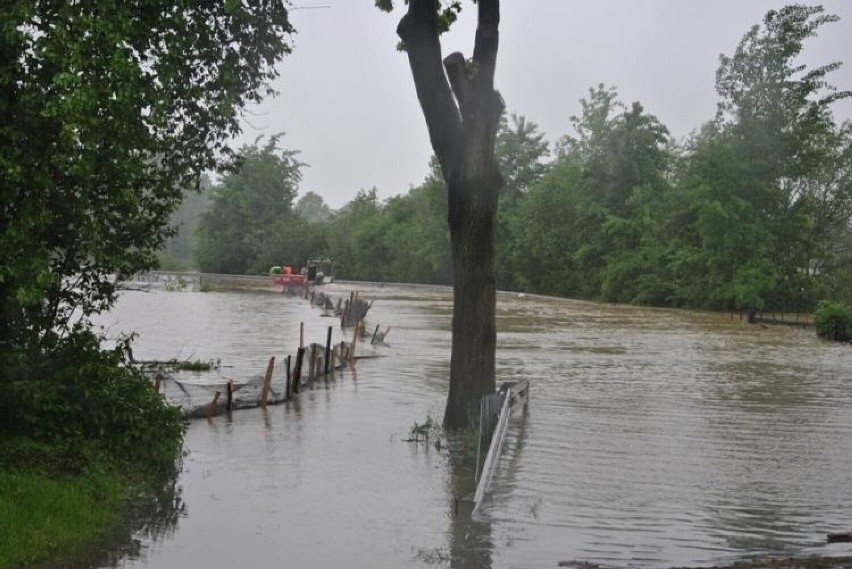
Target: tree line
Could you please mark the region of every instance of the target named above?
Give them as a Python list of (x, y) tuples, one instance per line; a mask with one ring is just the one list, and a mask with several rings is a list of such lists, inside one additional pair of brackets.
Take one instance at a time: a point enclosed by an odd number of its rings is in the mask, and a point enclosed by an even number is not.
[[(850, 299), (850, 220), (852, 196), (852, 125), (835, 121), (830, 104), (851, 94), (834, 88), (827, 78), (840, 62), (809, 68), (796, 62), (805, 42), (823, 25), (837, 20), (818, 7), (790, 6), (770, 13), (744, 35), (732, 56), (721, 56), (716, 78), (718, 113), (682, 141), (674, 141), (665, 125), (638, 102), (623, 104), (615, 88), (600, 85), (591, 89), (571, 122), (574, 131), (551, 146), (535, 124), (518, 115), (504, 117), (497, 136), (497, 161), (505, 182), (500, 195), (497, 222), (497, 276), (499, 288), (564, 296), (651, 305), (725, 309), (810, 310), (823, 298)], [(359, 280), (449, 284), (452, 279), (446, 187), (435, 159), (425, 181), (405, 194), (379, 201), (376, 189), (362, 190), (340, 210), (332, 211), (311, 191), (295, 201), (301, 165), (292, 151), (278, 150), (276, 137), (264, 146), (244, 147), (244, 169), (227, 175), (211, 191), (211, 206), (201, 218), (196, 259), (201, 271), (261, 273), (277, 263), (297, 264), (313, 254), (334, 258), (338, 277)], [(274, 173), (275, 183), (263, 176)]]

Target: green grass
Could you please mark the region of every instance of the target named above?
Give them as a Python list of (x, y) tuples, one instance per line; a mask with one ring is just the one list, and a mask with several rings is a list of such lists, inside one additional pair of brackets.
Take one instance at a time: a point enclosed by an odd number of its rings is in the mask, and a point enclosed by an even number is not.
[(214, 360), (199, 360), (201, 359), (181, 361), (173, 359), (166, 362), (177, 370), (188, 371), (209, 371), (214, 369), (218, 369), (219, 365), (218, 361)]
[(0, 468), (0, 563), (0, 569), (15, 569), (57, 557), (70, 558), (83, 552), (85, 548), (104, 536), (118, 523), (124, 510), (124, 490), (118, 475), (108, 471), (93, 472), (89, 471), (73, 475), (48, 474), (39, 468)]

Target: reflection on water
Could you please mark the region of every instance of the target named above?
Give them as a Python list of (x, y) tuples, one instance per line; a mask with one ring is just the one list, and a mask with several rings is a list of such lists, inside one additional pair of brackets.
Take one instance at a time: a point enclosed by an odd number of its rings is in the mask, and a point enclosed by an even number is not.
[[(560, 560), (650, 567), (717, 564), (766, 553), (792, 555), (852, 553), (849, 544), (823, 545), (826, 533), (848, 529), (852, 502), (847, 473), (852, 471), (852, 392), (849, 388), (850, 348), (817, 341), (809, 331), (747, 325), (718, 314), (640, 308), (507, 295), (498, 299), (498, 379), (528, 378), (533, 382), (528, 410), (511, 423), (506, 449), (493, 481), (491, 496), (473, 519), (454, 499), (474, 491), (469, 464), (444, 448), (404, 442), (411, 424), (443, 411), (448, 363), (451, 294), (444, 290), (364, 286), (359, 290), (376, 301), (369, 315), (370, 326), (393, 327), (379, 358), (366, 360), (286, 404), (191, 423), (187, 438), (188, 457), (179, 479), (185, 510), (167, 532), (136, 534), (143, 547), (122, 557), (121, 567), (253, 566), (350, 567), (555, 567)], [(104, 323), (110, 334), (133, 328), (141, 333), (134, 350), (141, 359), (222, 358), (221, 377), (238, 379), (260, 374), (269, 355), (283, 356), (296, 350), (300, 321), (306, 322), (307, 341), (324, 341), (328, 321), (303, 301), (270, 294), (162, 293), (128, 293)], [(340, 283), (330, 290), (349, 294)], [(344, 338), (336, 328), (334, 342)]]
[(148, 548), (147, 544), (174, 538), (180, 518), (186, 514), (186, 508), (182, 496), (182, 489), (178, 482), (180, 466), (176, 465), (175, 469), (154, 482), (154, 486), (151, 490), (136, 496), (130, 505), (127, 517), (110, 535), (106, 536), (101, 545), (71, 560), (65, 559), (57, 560), (54, 565), (48, 564), (41, 567), (45, 569), (54, 567), (58, 569), (72, 567), (77, 569), (122, 567), (126, 558), (135, 559), (144, 562)]

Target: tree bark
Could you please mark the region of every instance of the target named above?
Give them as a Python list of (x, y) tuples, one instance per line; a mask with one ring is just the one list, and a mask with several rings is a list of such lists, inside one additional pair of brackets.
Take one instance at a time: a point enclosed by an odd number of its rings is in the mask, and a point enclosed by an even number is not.
[(495, 139), (504, 105), (502, 99), (493, 87), (498, 42), (499, 0), (478, 0), (478, 20), (473, 59), (469, 62), (459, 53), (453, 53), (442, 62), (438, 24), (439, 0), (410, 0), (407, 13), (399, 24), (398, 33), (405, 44), (419, 101), (428, 127), (431, 142), (447, 185), (449, 210), (448, 220), (452, 246), (454, 299), (449, 393), (443, 424), (448, 429), (464, 428), (481, 395), (495, 392), (496, 306), (495, 247), (494, 225), (498, 196), (502, 181), (494, 155)]

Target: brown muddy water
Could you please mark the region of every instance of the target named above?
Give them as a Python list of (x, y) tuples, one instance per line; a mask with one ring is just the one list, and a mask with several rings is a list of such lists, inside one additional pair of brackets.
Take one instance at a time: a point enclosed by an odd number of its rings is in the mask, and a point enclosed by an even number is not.
[[(570, 561), (641, 567), (724, 564), (755, 556), (851, 555), (852, 544), (825, 544), (825, 533), (852, 530), (852, 347), (818, 341), (812, 331), (748, 325), (719, 314), (651, 309), (532, 297), (499, 296), (498, 380), (531, 379), (530, 404), (511, 423), (507, 443), (485, 504), (472, 520), (464, 504), (456, 512), (454, 497), (473, 491), (468, 464), (429, 444), (404, 442), (414, 421), (441, 417), (447, 383), (451, 294), (443, 289), (358, 285), (359, 292), (375, 300), (367, 325), (393, 326), (385, 346), (374, 349), (378, 355), (278, 406), (191, 422), (176, 493), (158, 507), (165, 521), (128, 522), (133, 548), (124, 539), (102, 567), (147, 568), (205, 567), (404, 568), (412, 567), (543, 568)], [(113, 312), (102, 320), (109, 336), (133, 329), (140, 334), (133, 351), (137, 359), (221, 358), (223, 368), (209, 375), (184, 373), (183, 378), (203, 382), (205, 377), (243, 379), (262, 373), (268, 356), (294, 354), (301, 320), (306, 323), (308, 341), (324, 342), (328, 323), (308, 302), (271, 293), (162, 292), (126, 292)], [(331, 294), (349, 295), (345, 284), (326, 285)], [(344, 338), (336, 327), (333, 342)]]

